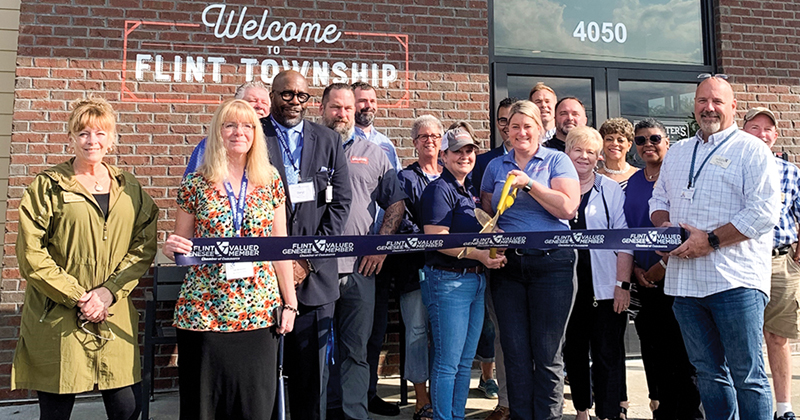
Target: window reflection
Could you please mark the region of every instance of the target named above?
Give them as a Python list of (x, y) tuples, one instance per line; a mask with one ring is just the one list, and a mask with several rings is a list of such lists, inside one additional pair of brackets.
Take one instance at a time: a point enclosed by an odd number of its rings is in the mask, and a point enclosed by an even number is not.
[[(668, 136), (672, 142), (688, 137), (690, 133), (689, 124), (694, 108), (694, 100), (696, 84), (691, 83), (619, 81), (620, 106), (623, 116), (635, 124), (643, 119), (651, 117), (660, 120), (666, 127)], [(636, 148), (634, 146), (628, 154), (628, 161), (638, 167), (643, 167), (644, 163), (636, 152)]]
[(530, 91), (536, 83), (541, 82), (550, 87), (556, 92), (558, 99), (570, 96), (577, 97), (585, 105), (588, 121), (588, 125), (594, 126), (592, 84), (591, 79), (549, 77), (527, 76), (516, 76), (508, 75), (508, 89), (510, 97), (516, 97), (520, 99), (529, 99), (529, 95)]
[(494, 34), (493, 41), (496, 55), (501, 56), (562, 59), (643, 62), (696, 65), (704, 63), (701, 9), (701, 0), (604, 0), (494, 0)]

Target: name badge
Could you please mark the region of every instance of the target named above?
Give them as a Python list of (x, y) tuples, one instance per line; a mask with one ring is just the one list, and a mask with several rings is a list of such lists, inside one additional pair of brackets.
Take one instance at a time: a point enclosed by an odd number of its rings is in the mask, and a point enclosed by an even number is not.
[(251, 262), (241, 262), (237, 263), (225, 263), (225, 267), (226, 277), (229, 280), (245, 278), (253, 277), (255, 274), (254, 264)]
[(73, 193), (69, 192), (64, 192), (62, 197), (65, 203), (78, 202), (83, 202), (85, 201), (84, 197), (78, 194)]
[(728, 159), (721, 156), (714, 156), (710, 161), (711, 164), (718, 166), (724, 169), (725, 169), (730, 165), (731, 161)]
[(291, 185), (289, 185), (289, 194), (291, 202), (295, 204), (305, 202), (314, 201), (315, 197), (315, 191), (313, 182), (304, 182)]
[(694, 188), (684, 188), (681, 192), (681, 198), (689, 200), (692, 200), (695, 190)]

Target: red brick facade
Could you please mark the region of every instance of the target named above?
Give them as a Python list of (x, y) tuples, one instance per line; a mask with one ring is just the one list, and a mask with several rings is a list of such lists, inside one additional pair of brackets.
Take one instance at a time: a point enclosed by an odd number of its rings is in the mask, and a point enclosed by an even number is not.
[[(34, 175), (49, 166), (66, 160), (68, 102), (91, 93), (108, 98), (119, 113), (119, 144), (108, 161), (134, 173), (162, 210), (159, 227), (161, 241), (171, 230), (175, 212), (174, 197), (187, 160), (195, 144), (204, 137), (215, 106), (212, 102), (232, 96), (235, 87), (245, 81), (246, 67), (236, 58), (248, 56), (291, 60), (301, 56), (299, 42), (270, 42), (283, 48), (284, 53), (269, 57), (256, 41), (235, 40), (223, 43), (209, 34), (214, 30), (203, 26), (202, 12), (212, 1), (88, 0), (77, 1), (23, 0), (21, 10), (8, 205), (0, 299), (0, 401), (31, 397), (27, 391), (10, 392), (10, 365), (19, 330), (19, 313), (26, 285), (19, 275), (14, 250), (20, 197)], [(488, 146), (489, 130), (489, 64), (488, 1), (480, 0), (319, 1), (231, 0), (226, 3), (232, 10), (247, 6), (251, 15), (259, 18), (265, 9), (269, 10), (268, 22), (317, 22), (323, 27), (334, 23), (340, 31), (363, 34), (349, 38), (345, 47), (331, 52), (316, 52), (318, 60), (370, 60), (369, 52), (392, 50), (372, 61), (392, 58), (399, 72), (408, 70), (408, 83), (397, 82), (378, 90), (381, 102), (387, 105), (399, 104), (408, 92), (406, 106), (381, 109), (375, 125), (393, 140), (406, 164), (414, 159), (408, 128), (415, 117), (429, 113), (441, 118), (445, 125), (460, 119), (471, 121)], [(777, 0), (768, 2), (720, 0), (714, 3), (718, 70), (732, 76), (742, 113), (750, 106), (765, 105), (775, 110), (780, 120), (781, 144), (794, 155), (800, 155), (800, 81), (800, 5), (794, 0)], [(136, 63), (136, 52), (146, 52), (149, 48), (156, 53), (173, 49), (183, 55), (226, 56), (226, 63), (220, 66), (221, 83), (212, 82), (209, 70), (203, 83), (180, 82), (155, 82), (152, 72), (156, 65), (153, 61), (141, 82), (130, 74)], [(168, 367), (169, 355), (158, 358), (158, 387), (175, 388), (176, 369)], [(129, 44), (123, 40), (131, 25), (125, 21), (192, 23), (189, 29), (168, 26), (163, 29), (141, 26), (130, 32)], [(166, 99), (164, 103), (131, 101), (122, 84), (137, 97)], [(137, 50), (128, 54), (127, 73), (122, 73), (125, 47)], [(406, 36), (407, 69), (402, 56), (402, 36)], [(198, 50), (182, 46), (206, 42), (209, 48)], [(140, 300), (149, 281), (145, 279), (135, 296)], [(323, 88), (313, 87), (317, 100)], [(390, 34), (380, 39), (365, 34)], [(309, 115), (318, 114), (314, 106)]]

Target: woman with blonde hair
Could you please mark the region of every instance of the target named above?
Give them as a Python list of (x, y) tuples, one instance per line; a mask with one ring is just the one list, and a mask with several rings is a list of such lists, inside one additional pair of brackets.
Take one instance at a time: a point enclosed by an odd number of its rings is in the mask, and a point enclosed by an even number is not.
[[(577, 291), (566, 332), (564, 358), (569, 377), (573, 403), (577, 412), (576, 420), (589, 420), (588, 409), (592, 406), (593, 396), (596, 403), (596, 415), (602, 419), (620, 419), (623, 411), (620, 405), (625, 372), (623, 339), (627, 322), (626, 310), (630, 302), (630, 279), (633, 261), (632, 252), (608, 250), (579, 250), (576, 267)], [(616, 181), (593, 172), (604, 143), (600, 133), (591, 127), (577, 127), (570, 131), (566, 139), (566, 152), (574, 164), (579, 177), (581, 198), (577, 213), (569, 222), (571, 229), (624, 229), (628, 227), (623, 209), (625, 194)]]
[[(298, 309), (290, 260), (271, 262), (196, 265), (190, 268), (176, 303), (175, 318), (179, 348), (180, 415), (182, 419), (209, 419), (218, 418), (261, 419), (272, 418), (276, 408), (278, 335), (291, 332)], [(171, 258), (177, 253), (186, 253), (192, 250), (191, 237), (245, 237), (286, 236), (285, 194), (279, 173), (269, 163), (262, 127), (255, 112), (247, 102), (235, 99), (224, 102), (213, 115), (203, 165), (182, 180), (177, 200), (179, 206), (174, 232), (164, 243), (164, 254)]]
[[(492, 271), (490, 287), (497, 317), (506, 370), (510, 413), (517, 419), (558, 419), (562, 416), (563, 384), (562, 344), (575, 290), (574, 265), (576, 251), (565, 249), (542, 250), (521, 248), (506, 251), (508, 262), (504, 267)], [(580, 201), (578, 174), (566, 154), (540, 145), (539, 140), (542, 129), (538, 106), (529, 101), (518, 101), (509, 110), (509, 135), (513, 148), (509, 153), (490, 162), (484, 174), (481, 187), (481, 202), (488, 213), (494, 214), (507, 177), (514, 174), (513, 187), (518, 188), (515, 202), (498, 219), (498, 227), (505, 232), (554, 231), (569, 231), (567, 220), (573, 218)]]
[(69, 149), (74, 150), (74, 157), (37, 175), (23, 195), (19, 209), (19, 232), (15, 246), (20, 272), (27, 282), (20, 335), (12, 367), (11, 387), (34, 390), (38, 393), (41, 419), (69, 419), (77, 394), (99, 389), (102, 395), (108, 419), (132, 420), (139, 417), (141, 392), (140, 360), (138, 342), (138, 315), (130, 297), (141, 276), (146, 273), (157, 251), (156, 234), (158, 208), (133, 175), (102, 161), (116, 140), (116, 113), (104, 99), (90, 98), (75, 101), (68, 121)]

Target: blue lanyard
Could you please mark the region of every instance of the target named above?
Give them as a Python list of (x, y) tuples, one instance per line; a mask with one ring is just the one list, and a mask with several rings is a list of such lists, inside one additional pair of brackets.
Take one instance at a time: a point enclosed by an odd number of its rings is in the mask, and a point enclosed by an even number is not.
[[(285, 152), (288, 157), (293, 168), (297, 172), (299, 172), (299, 168), (295, 160), (289, 147), (289, 144), (287, 136), (280, 128), (278, 123), (274, 119), (271, 115), (270, 119), (276, 132), (276, 134)], [(302, 131), (300, 134), (302, 140)]]
[(700, 173), (704, 166), (714, 153), (735, 134), (737, 130), (734, 130), (709, 153), (701, 164), (696, 173), (694, 171), (696, 155), (700, 141), (698, 140), (695, 145), (692, 158), (689, 177), (688, 188), (693, 188), (698, 177), (699, 177)]
[(242, 177), (238, 201), (235, 196), (232, 186), (228, 180), (223, 183), (227, 193), (233, 218), (234, 229), (236, 233), (236, 236), (242, 236), (242, 226), (246, 203), (247, 187), (248, 182), (245, 172)]

